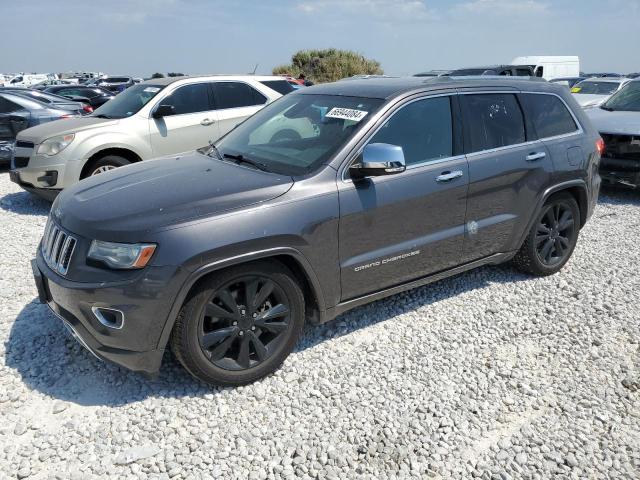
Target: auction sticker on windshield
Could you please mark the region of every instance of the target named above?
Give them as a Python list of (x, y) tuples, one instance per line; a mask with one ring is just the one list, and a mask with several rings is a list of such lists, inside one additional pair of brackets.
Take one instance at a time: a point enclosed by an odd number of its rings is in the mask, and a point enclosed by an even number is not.
[(350, 120), (358, 122), (362, 120), (368, 113), (367, 111), (363, 111), (354, 109), (350, 109), (337, 107), (333, 107), (325, 116), (325, 117), (341, 119)]

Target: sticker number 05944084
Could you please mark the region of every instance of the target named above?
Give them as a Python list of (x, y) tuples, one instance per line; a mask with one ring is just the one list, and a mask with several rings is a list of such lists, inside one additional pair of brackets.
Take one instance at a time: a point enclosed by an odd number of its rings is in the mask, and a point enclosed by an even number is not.
[(363, 111), (354, 109), (350, 109), (337, 107), (333, 107), (325, 116), (325, 117), (342, 119), (355, 121), (358, 122), (362, 120), (368, 113), (367, 111)]

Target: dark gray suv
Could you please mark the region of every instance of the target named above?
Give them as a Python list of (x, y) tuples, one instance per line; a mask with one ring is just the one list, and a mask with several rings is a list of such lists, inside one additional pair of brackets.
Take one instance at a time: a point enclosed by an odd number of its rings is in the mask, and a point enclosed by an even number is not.
[(573, 252), (581, 228), (592, 214), (600, 186), (598, 170), (602, 141), (567, 90), (541, 81), (494, 78), (360, 79), (311, 87), (286, 96), (255, 114), (207, 150), (138, 163), (81, 181), (61, 194), (55, 202), (33, 266), (41, 302), (46, 302), (83, 345), (97, 356), (137, 371), (157, 373), (167, 343), (188, 371), (205, 382), (232, 386), (252, 382), (275, 370), (293, 349), (306, 321), (321, 324), (354, 307), (476, 267), (513, 260), (518, 267), (535, 275), (550, 275), (561, 269)]

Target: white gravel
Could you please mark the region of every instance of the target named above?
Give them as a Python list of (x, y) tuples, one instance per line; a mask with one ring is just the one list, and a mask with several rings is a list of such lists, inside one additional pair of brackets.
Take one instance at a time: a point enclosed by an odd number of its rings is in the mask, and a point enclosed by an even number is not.
[(325, 326), (307, 328), (301, 345), (276, 374), (251, 386), (234, 389), (210, 389), (192, 380), (168, 353), (159, 378), (153, 381), (99, 361), (78, 346), (44, 305), (38, 305), (29, 265), (45, 223), (48, 205), (19, 190), (0, 172), (0, 478), (322, 478), (550, 479), (640, 478), (640, 193), (606, 191), (590, 224), (583, 231), (574, 257), (561, 273), (546, 279), (529, 278), (507, 266), (484, 268), (355, 310)]

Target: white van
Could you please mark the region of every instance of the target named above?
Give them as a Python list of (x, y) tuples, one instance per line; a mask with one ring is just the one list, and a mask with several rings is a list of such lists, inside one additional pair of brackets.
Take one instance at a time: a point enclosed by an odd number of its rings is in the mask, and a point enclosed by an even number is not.
[(554, 78), (575, 77), (580, 76), (580, 61), (578, 56), (521, 56), (512, 60), (511, 65), (527, 65), (533, 67), (536, 76), (549, 80)]
[(38, 84), (51, 79), (57, 79), (57, 76), (52, 74), (20, 74), (15, 76), (8, 81), (4, 82), (4, 87), (29, 87), (33, 85)]

